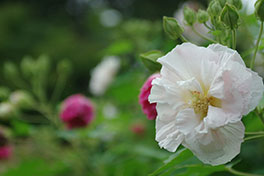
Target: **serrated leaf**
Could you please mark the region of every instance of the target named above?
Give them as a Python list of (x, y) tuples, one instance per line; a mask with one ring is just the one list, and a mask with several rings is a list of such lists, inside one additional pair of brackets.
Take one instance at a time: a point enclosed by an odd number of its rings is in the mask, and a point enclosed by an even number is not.
[(157, 59), (163, 56), (162, 52), (156, 50), (152, 50), (154, 51), (151, 51), (141, 54), (140, 57), (142, 61), (146, 68), (150, 70), (152, 72), (160, 71), (161, 67), (161, 64), (157, 62)]

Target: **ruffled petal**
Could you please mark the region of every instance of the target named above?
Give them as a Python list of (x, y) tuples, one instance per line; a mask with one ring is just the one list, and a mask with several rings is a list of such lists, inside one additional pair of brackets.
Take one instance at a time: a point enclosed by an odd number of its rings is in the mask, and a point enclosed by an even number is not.
[(186, 137), (182, 144), (186, 147), (190, 149), (199, 159), (205, 163), (213, 165), (217, 165), (224, 164), (230, 161), (237, 155), (240, 153), (240, 146), (243, 141), (245, 128), (242, 122), (238, 120), (238, 122), (226, 124), (225, 126), (219, 128), (214, 130), (212, 129), (207, 132), (209, 133), (200, 133), (194, 132)]
[(241, 120), (242, 116), (241, 117), (240, 113), (233, 113), (227, 112), (225, 111), (221, 108), (211, 106), (210, 105), (208, 109), (208, 113), (206, 117), (206, 118), (203, 119), (204, 123), (206, 124), (207, 128), (215, 129), (219, 127), (221, 127), (231, 122), (233, 123), (238, 121)]
[(175, 124), (177, 129), (182, 133), (186, 135), (190, 133), (198, 124), (199, 126), (200, 121), (199, 117), (195, 114), (193, 109), (192, 108), (188, 108), (179, 112), (176, 117)]
[(158, 119), (156, 121), (156, 140), (161, 148), (165, 148), (167, 150), (171, 152), (175, 152), (178, 147), (182, 142), (184, 137), (184, 135), (179, 132), (175, 127), (175, 124), (173, 123), (165, 123), (162, 121)]

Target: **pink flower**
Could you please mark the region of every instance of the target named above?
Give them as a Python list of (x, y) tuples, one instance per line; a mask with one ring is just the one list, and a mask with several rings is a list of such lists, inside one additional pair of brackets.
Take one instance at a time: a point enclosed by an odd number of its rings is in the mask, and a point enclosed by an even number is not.
[(158, 74), (154, 74), (150, 76), (144, 84), (142, 88), (141, 89), (139, 97), (139, 103), (141, 104), (143, 112), (148, 116), (146, 117), (150, 120), (152, 120), (156, 119), (157, 114), (156, 107), (156, 103), (154, 103), (150, 104), (148, 100), (152, 86), (152, 84), (151, 83), (154, 78), (161, 76)]
[(140, 135), (144, 134), (145, 130), (145, 126), (142, 124), (134, 124), (133, 126), (132, 124), (131, 130), (134, 134), (139, 135)]
[(10, 158), (10, 157), (12, 154), (12, 150), (11, 146), (7, 145), (3, 146), (1, 146), (0, 149), (0, 160), (5, 160), (9, 158)]
[(3, 135), (5, 134), (0, 133), (0, 160), (4, 160), (9, 158), (10, 157), (12, 153), (12, 149), (10, 145), (8, 143), (8, 139)]
[(88, 99), (84, 96), (80, 94), (76, 94), (69, 97), (63, 102), (62, 109), (60, 115), (60, 117), (64, 123), (65, 122), (69, 129), (76, 128), (84, 127), (86, 126), (93, 120), (94, 116), (94, 108), (90, 100)]

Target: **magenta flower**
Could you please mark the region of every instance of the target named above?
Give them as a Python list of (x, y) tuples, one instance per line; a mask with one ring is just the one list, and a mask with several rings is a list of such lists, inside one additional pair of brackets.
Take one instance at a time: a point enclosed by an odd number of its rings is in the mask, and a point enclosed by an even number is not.
[(0, 149), (0, 160), (4, 160), (9, 159), (12, 154), (12, 150), (11, 146), (7, 145), (3, 146), (1, 146)]
[(65, 122), (69, 129), (76, 128), (84, 127), (88, 125), (93, 119), (94, 117), (94, 108), (90, 100), (84, 96), (80, 94), (76, 94), (69, 97), (65, 100), (64, 100), (60, 114), (60, 117), (64, 123)]
[(141, 105), (142, 109), (144, 113), (145, 114), (146, 114), (148, 119), (151, 120), (155, 120), (157, 115), (156, 107), (156, 103), (154, 103), (150, 104), (148, 100), (148, 96), (149, 97), (152, 85), (151, 83), (154, 78), (161, 76), (158, 74), (154, 74), (150, 76), (144, 84), (141, 89), (139, 97), (139, 102)]
[(12, 148), (8, 143), (8, 139), (3, 135), (5, 134), (0, 133), (0, 160), (5, 160), (9, 158), (10, 158), (10, 157), (12, 153)]

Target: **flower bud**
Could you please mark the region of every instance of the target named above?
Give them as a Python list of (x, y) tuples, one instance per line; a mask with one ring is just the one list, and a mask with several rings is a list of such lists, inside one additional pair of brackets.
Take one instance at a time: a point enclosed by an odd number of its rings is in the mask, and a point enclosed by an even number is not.
[(163, 19), (163, 26), (164, 30), (169, 37), (173, 40), (175, 40), (179, 38), (182, 34), (184, 32), (183, 28), (179, 25), (176, 19), (172, 17), (168, 17), (164, 16)]
[(203, 10), (199, 9), (199, 10), (197, 14), (197, 19), (199, 23), (204, 23), (208, 21), (209, 20), (209, 16), (207, 12)]
[(148, 119), (151, 120), (155, 120), (157, 115), (156, 107), (156, 103), (149, 104), (148, 98), (150, 94), (152, 86), (152, 84), (151, 84), (154, 79), (160, 76), (159, 74), (152, 74), (143, 85), (140, 91), (139, 99), (139, 103), (141, 106), (144, 113), (145, 114), (146, 114)]
[(10, 103), (14, 105), (15, 107), (24, 109), (25, 108), (30, 108), (34, 105), (34, 101), (32, 96), (27, 92), (22, 90), (17, 90), (19, 91), (16, 91), (12, 93), (11, 94), (9, 98)]
[(27, 56), (23, 58), (21, 62), (20, 66), (22, 73), (26, 76), (24, 77), (31, 78), (32, 76), (32, 74), (33, 76), (36, 69), (35, 61), (31, 58), (31, 57)]
[(67, 60), (63, 60), (59, 62), (57, 66), (57, 70), (58, 74), (66, 74), (67, 75), (71, 72), (72, 68), (71, 63)]
[(14, 114), (15, 110), (14, 106), (10, 103), (8, 102), (4, 102), (0, 103), (0, 118), (8, 119), (10, 117)]
[(38, 71), (40, 74), (44, 74), (45, 75), (49, 72), (50, 66), (50, 62), (49, 57), (45, 55), (41, 55), (40, 57), (39, 55), (38, 61), (37, 59), (36, 65), (38, 69)]
[(133, 124), (131, 128), (131, 131), (135, 134), (139, 136), (142, 136), (145, 132), (146, 129), (145, 128), (144, 124), (138, 123), (137, 124)]
[(231, 4), (239, 10), (242, 9), (242, 4), (241, 0), (227, 0), (228, 3)]
[(220, 1), (214, 0), (210, 2), (207, 10), (208, 14), (213, 17), (218, 16), (220, 15), (222, 8), (219, 2)]
[(196, 14), (194, 10), (186, 6), (185, 6), (183, 11), (184, 15), (184, 18), (188, 25), (192, 26), (196, 21)]
[(217, 0), (221, 6), (223, 8), (225, 5), (227, 1), (228, 0)]
[(235, 7), (234, 6), (227, 3), (226, 4), (222, 11), (220, 15), (220, 19), (222, 23), (223, 22), (226, 27), (232, 30), (237, 28), (238, 26), (239, 15)]
[(66, 124), (69, 129), (75, 128), (79, 128), (87, 126), (89, 124), (90, 124), (94, 117), (94, 108), (90, 100), (84, 96), (80, 94), (76, 94), (69, 97), (65, 100), (64, 100), (60, 114), (60, 117), (65, 124)]
[(19, 75), (18, 72), (17, 67), (13, 64), (14, 63), (8, 62), (4, 64), (4, 69), (3, 67), (5, 76), (7, 79), (11, 79), (17, 77)]
[(264, 0), (258, 0), (255, 4), (255, 14), (260, 21), (264, 21)]

